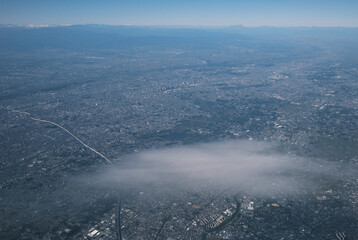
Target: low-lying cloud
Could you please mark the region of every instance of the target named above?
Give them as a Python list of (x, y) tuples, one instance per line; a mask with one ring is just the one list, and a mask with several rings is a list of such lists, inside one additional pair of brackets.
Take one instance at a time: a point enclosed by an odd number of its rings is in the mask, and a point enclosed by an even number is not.
[(311, 161), (278, 153), (271, 145), (262, 142), (240, 141), (227, 141), (220, 142), (168, 148), (157, 150), (148, 150), (128, 156), (125, 160), (113, 168), (107, 170), (96, 180), (101, 184), (108, 186), (127, 187), (135, 187), (143, 185), (177, 186), (183, 188), (206, 186), (222, 187), (250, 193), (263, 195), (267, 194), (286, 193), (290, 194), (299, 192), (308, 187), (306, 180), (306, 176), (320, 174), (325, 171), (322, 166)]

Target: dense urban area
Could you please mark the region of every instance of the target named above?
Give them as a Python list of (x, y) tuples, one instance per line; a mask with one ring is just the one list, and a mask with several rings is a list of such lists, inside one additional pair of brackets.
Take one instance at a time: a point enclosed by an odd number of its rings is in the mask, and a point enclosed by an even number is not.
[[(39, 28), (30, 28), (2, 25), (0, 29), (0, 232), (1, 239), (211, 239), (358, 239), (358, 30), (341, 28), (247, 28), (243, 27), (174, 29), (147, 27), (124, 27), (91, 25)], [(159, 180), (132, 184), (128, 181), (106, 184), (99, 179), (110, 169), (120, 168), (141, 152), (169, 149), (226, 141), (264, 143), (280, 155), (321, 165), (325, 170), (310, 172), (309, 166), (291, 174), (303, 185), (296, 191), (276, 191), (269, 194), (237, 188), (229, 184), (220, 184), (204, 179), (178, 184), (165, 180), (166, 176), (158, 176)], [(214, 175), (226, 174), (218, 170)], [(249, 178), (242, 181), (255, 181)]]

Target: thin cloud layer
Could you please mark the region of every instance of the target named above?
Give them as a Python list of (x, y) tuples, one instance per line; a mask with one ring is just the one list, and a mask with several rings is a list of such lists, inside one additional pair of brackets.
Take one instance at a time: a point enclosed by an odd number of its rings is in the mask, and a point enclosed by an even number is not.
[(97, 182), (104, 186), (127, 187), (137, 187), (142, 185), (151, 186), (159, 185), (163, 186), (168, 185), (175, 187), (185, 188), (207, 186), (232, 189), (260, 195), (283, 193), (286, 194), (291, 194), (299, 192), (310, 186), (305, 177), (323, 173), (329, 171), (327, 168), (317, 164), (312, 161), (280, 154), (269, 144), (260, 142), (240, 141), (226, 141), (221, 142), (178, 147), (156, 150), (150, 150), (131, 155), (124, 161), (114, 168), (110, 168), (98, 177)]

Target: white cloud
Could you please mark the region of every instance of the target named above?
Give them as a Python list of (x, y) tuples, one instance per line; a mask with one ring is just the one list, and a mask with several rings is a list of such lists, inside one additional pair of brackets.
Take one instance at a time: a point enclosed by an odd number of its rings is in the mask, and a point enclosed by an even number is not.
[(181, 188), (197, 186), (210, 186), (216, 188), (227, 188), (259, 195), (285, 193), (294, 194), (308, 187), (306, 176), (324, 172), (328, 172), (328, 168), (320, 166), (311, 160), (279, 154), (272, 146), (266, 143), (259, 142), (237, 141), (220, 142), (178, 147), (156, 150), (150, 150), (127, 156), (125, 160), (113, 168), (108, 169), (95, 180), (103, 186), (114, 186), (137, 187), (143, 184), (147, 185), (163, 185), (177, 186)]

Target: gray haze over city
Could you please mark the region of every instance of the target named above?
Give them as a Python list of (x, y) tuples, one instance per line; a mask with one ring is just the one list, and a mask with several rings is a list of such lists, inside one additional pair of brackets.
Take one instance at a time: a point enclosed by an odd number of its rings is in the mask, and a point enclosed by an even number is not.
[[(285, 155), (274, 150), (268, 143), (262, 142), (240, 141), (224, 141), (219, 142), (167, 148), (156, 150), (148, 150), (127, 156), (125, 162), (120, 164), (116, 168), (111, 167), (96, 178), (97, 184), (116, 187), (123, 185), (135, 187), (139, 187), (144, 184), (148, 186), (165, 186), (178, 187), (178, 196), (186, 187), (193, 188), (211, 187), (216, 189), (225, 188), (229, 191), (234, 192), (238, 191), (247, 192), (255, 196), (267, 195), (272, 196), (278, 193), (299, 194), (309, 188), (311, 183), (304, 178), (305, 175), (324, 175), (331, 178), (337, 178), (335, 166), (331, 164), (327, 165), (317, 160), (307, 159)], [(92, 179), (93, 176), (86, 176)]]

